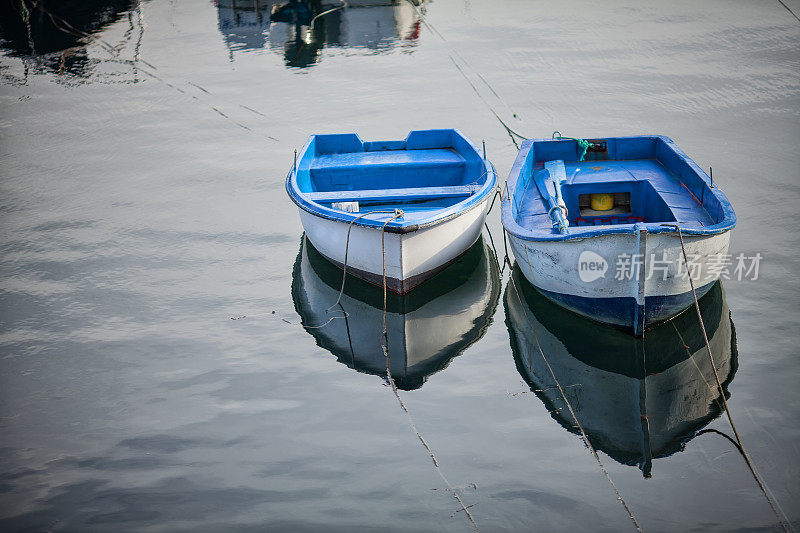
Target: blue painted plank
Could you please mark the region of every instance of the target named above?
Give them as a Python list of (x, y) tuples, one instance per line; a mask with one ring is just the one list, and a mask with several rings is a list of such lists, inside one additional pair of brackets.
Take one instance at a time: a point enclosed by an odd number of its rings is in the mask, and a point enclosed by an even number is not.
[(326, 169), (336, 169), (349, 168), (368, 165), (373, 167), (380, 166), (427, 166), (432, 165), (463, 166), (465, 162), (464, 158), (451, 149), (430, 149), (428, 150), (400, 150), (359, 152), (321, 155), (314, 159), (310, 167), (312, 171)]
[(469, 196), (481, 189), (482, 185), (466, 185), (462, 186), (454, 186), (411, 188), (385, 189), (349, 191), (330, 191), (307, 193), (306, 197), (312, 201), (319, 202), (362, 201), (397, 199), (415, 199)]

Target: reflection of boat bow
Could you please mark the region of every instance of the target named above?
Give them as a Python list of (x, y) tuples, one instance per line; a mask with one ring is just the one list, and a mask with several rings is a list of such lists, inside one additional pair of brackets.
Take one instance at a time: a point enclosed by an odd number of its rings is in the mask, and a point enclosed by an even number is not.
[[(388, 293), (386, 322), (391, 373), (399, 388), (407, 390), (419, 388), (428, 376), (446, 367), (450, 361), (483, 336), (499, 301), (500, 281), (495, 258), (481, 238), (465, 254), (444, 271), (406, 296)], [(303, 325), (320, 346), (334, 354), (340, 362), (360, 372), (386, 376), (386, 362), (381, 346), (383, 290), (348, 274), (340, 305), (327, 312), (328, 308), (336, 303), (341, 285), (342, 270), (330, 263), (305, 238), (293, 271), (292, 295)]]
[[(540, 346), (593, 446), (605, 452), (620, 463), (639, 466), (649, 478), (652, 458), (668, 456), (680, 450), (697, 432), (720, 414), (719, 397), (711, 365), (693, 307), (671, 321), (652, 328), (642, 339), (573, 314), (552, 303), (534, 289), (516, 267), (505, 294), (506, 318), (518, 371), (562, 426), (574, 433), (578, 431), (539, 350)], [(718, 282), (700, 302), (717, 370), (725, 390), (734, 376), (737, 365), (734, 330), (721, 286)]]

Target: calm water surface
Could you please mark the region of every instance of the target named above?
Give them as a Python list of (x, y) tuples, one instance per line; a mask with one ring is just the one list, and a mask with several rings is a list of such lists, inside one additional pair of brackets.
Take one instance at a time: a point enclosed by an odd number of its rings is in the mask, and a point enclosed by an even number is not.
[[(506, 177), (517, 150), (492, 110), (523, 135), (548, 137), (553, 130), (584, 137), (650, 133), (668, 134), (722, 185), (739, 214), (731, 252), (764, 255), (757, 281), (725, 281), (702, 300), (713, 348), (739, 432), (765, 482), (795, 527), (800, 526), (798, 267), (800, 191), (800, 24), (779, 2), (543, 2), (435, 0), (418, 11), (407, 3), (350, 1), (350, 7), (322, 14), (340, 4), (218, 0), (93, 1), (29, 5), (30, 38), (19, 10), (2, 7), (0, 164), (0, 530), (471, 531), (472, 526), (435, 467), (383, 377), (378, 340), (382, 296), (353, 280), (341, 302), (349, 317), (317, 328), (335, 297), (340, 278), (303, 239), (299, 219), (283, 188), (293, 151), (312, 133), (357, 131), (364, 139), (402, 139), (412, 128), (457, 127), (486, 148), (501, 177)], [(707, 387), (710, 368), (691, 315), (655, 331), (645, 344), (565, 313), (542, 300), (493, 250), (487, 234), (454, 268), (407, 300), (389, 300), (390, 347), (402, 399), (441, 467), (482, 531), (626, 531), (634, 527), (584, 443), (531, 346), (539, 338), (605, 467), (645, 531), (766, 531), (780, 528), (735, 448), (709, 428), (731, 433), (715, 392)], [(487, 220), (496, 244), (500, 245), (499, 209)]]

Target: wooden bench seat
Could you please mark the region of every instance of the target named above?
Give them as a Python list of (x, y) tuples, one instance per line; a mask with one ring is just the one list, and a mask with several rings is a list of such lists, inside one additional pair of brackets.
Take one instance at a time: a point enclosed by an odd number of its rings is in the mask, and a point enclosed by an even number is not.
[(306, 193), (306, 197), (310, 200), (319, 203), (351, 201), (359, 201), (363, 202), (371, 201), (406, 200), (420, 200), (438, 198), (469, 196), (481, 189), (483, 185), (467, 185), (432, 187), (372, 190), (340, 191), (329, 191)]

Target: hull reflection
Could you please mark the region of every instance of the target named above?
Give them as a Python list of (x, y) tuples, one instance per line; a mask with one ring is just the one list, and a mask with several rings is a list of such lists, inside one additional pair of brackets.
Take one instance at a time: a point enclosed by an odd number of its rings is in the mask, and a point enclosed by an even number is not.
[(363, 50), (369, 54), (392, 50), (400, 44), (414, 43), (419, 36), (420, 18), (417, 9), (406, 0), (353, 0), (346, 2), (311, 0), (302, 1), (248, 0), (220, 0), (216, 2), (218, 13), (219, 29), (226, 42), (232, 57), (235, 52), (262, 49), (266, 48), (283, 55), (286, 66), (304, 68), (316, 64), (323, 48), (328, 47), (344, 48), (353, 51)]
[(100, 41), (100, 47), (107, 52), (113, 50), (118, 56), (124, 48), (134, 48), (135, 60), (138, 60), (138, 52), (144, 30), (138, 3), (131, 0), (38, 0), (0, 0), (0, 47), (21, 58), (27, 69), (34, 73), (51, 72), (61, 75), (68, 74), (77, 78), (87, 78), (93, 75), (96, 68), (102, 64), (105, 78), (125, 82), (137, 79), (134, 65), (125, 65), (120, 62), (113, 63), (94, 56), (89, 51), (93, 36), (100, 33), (110, 26), (123, 20), (125, 31), (119, 42)]
[[(445, 368), (450, 361), (483, 336), (491, 321), (500, 297), (500, 282), (496, 258), (480, 237), (477, 242), (452, 265), (407, 295), (388, 293), (386, 321), (391, 374), (401, 390), (412, 390), (421, 387), (429, 376)], [(293, 271), (292, 294), (296, 309), (306, 330), (315, 338), (318, 345), (331, 352), (338, 361), (359, 372), (386, 377), (386, 362), (381, 346), (383, 289), (349, 275), (340, 304), (327, 311), (337, 300), (341, 284), (342, 270), (328, 261), (304, 238)]]
[[(722, 413), (721, 401), (694, 307), (689, 309), (672, 320), (648, 330), (644, 338), (636, 338), (629, 334), (570, 313), (543, 297), (524, 278), (519, 268), (515, 267), (505, 293), (506, 321), (517, 368), (521, 375), (559, 423), (570, 432), (579, 433), (540, 351), (540, 346), (592, 445), (622, 464), (639, 466), (645, 477), (650, 477), (653, 458), (665, 457), (683, 449), (697, 432)], [(718, 373), (727, 397), (727, 387), (733, 378), (737, 367), (735, 332), (720, 282), (699, 301)]]

